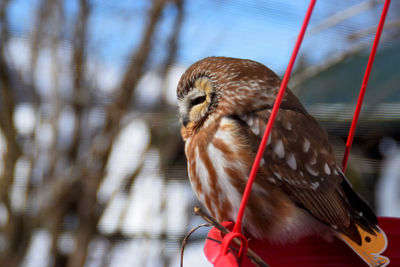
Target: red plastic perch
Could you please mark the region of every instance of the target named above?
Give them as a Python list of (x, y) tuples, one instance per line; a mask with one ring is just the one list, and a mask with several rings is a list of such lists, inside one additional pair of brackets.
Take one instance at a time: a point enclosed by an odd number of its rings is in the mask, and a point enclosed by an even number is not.
[[(325, 266), (358, 267), (365, 267), (366, 265), (345, 243), (340, 240), (335, 238), (331, 243), (321, 238), (316, 236), (311, 236), (303, 239), (293, 244), (278, 245), (259, 240), (249, 240), (249, 247), (255, 251), (264, 261), (272, 267), (276, 266), (283, 267), (298, 267), (302, 266), (307, 267)], [(222, 241), (221, 232), (214, 227), (209, 233), (204, 249), (205, 254), (208, 260), (216, 267), (254, 267), (254, 264), (246, 257), (242, 264), (243, 265), (239, 265), (236, 257), (231, 251), (223, 257), (220, 253), (221, 249), (221, 244), (210, 239)], [(389, 266), (400, 266), (400, 218), (379, 217), (379, 226), (386, 234), (389, 241), (389, 245), (383, 255), (390, 258), (390, 262)], [(229, 229), (233, 227), (233, 223), (226, 222), (222, 224)]]

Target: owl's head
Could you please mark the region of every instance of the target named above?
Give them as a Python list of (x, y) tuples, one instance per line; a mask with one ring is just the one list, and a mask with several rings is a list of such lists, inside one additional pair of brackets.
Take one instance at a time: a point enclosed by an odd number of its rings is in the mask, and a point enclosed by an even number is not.
[(280, 83), (279, 77), (272, 71), (260, 63), (251, 60), (222, 57), (208, 57), (197, 62), (188, 68), (182, 76), (178, 85), (177, 90), (179, 109), (181, 117), (181, 121), (184, 127), (199, 130), (209, 118), (215, 119), (219, 116), (239, 115), (272, 106), (274, 100)]
[(205, 119), (212, 110), (217, 103), (215, 89), (212, 84), (209, 78), (205, 77), (200, 77), (195, 79), (192, 87), (182, 99), (179, 99), (179, 109), (183, 126), (187, 127), (188, 123), (196, 124)]

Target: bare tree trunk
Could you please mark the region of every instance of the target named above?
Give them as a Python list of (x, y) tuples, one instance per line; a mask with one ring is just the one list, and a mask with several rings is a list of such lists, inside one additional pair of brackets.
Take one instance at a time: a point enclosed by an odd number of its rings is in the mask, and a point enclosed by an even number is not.
[(166, 0), (155, 0), (149, 12), (149, 21), (143, 39), (137, 50), (132, 56), (132, 58), (120, 86), (119, 92), (113, 102), (106, 108), (106, 116), (105, 127), (98, 137), (96, 137), (97, 141), (102, 143), (103, 148), (99, 150), (96, 141), (93, 145), (88, 163), (86, 164), (89, 168), (84, 171), (82, 177), (82, 196), (78, 204), (78, 208), (79, 226), (77, 230), (77, 240), (75, 250), (68, 262), (68, 267), (79, 267), (84, 265), (87, 255), (88, 244), (92, 238), (96, 233), (97, 224), (101, 214), (96, 204), (96, 194), (101, 181), (105, 174), (105, 169), (112, 147), (112, 143), (120, 128), (120, 122), (122, 118), (126, 113), (131, 103), (132, 96), (138, 82), (144, 70), (147, 59), (151, 51), (152, 46), (151, 42), (157, 25), (161, 18), (161, 14), (166, 4)]

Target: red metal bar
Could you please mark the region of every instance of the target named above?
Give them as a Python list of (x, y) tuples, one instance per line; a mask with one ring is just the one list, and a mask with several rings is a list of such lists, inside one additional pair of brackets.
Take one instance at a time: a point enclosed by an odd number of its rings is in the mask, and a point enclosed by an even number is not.
[(283, 79), (275, 102), (264, 134), (261, 142), (254, 162), (249, 177), (245, 190), (243, 194), (241, 203), (233, 231), (241, 234), (242, 225), (242, 221), (245, 209), (258, 168), (261, 160), (272, 128), (280, 105), (288, 82), (292, 71), (293, 66), (301, 44), (308, 24), (314, 7), (317, 0), (311, 0), (304, 20), (299, 34), (286, 71)]
[(357, 124), (361, 109), (366, 89), (369, 80), (370, 74), (373, 64), (375, 58), (376, 52), (379, 42), (383, 28), (390, 3), (390, 0), (386, 0), (384, 5), (378, 26), (373, 44), (366, 69), (360, 91), (353, 119), (350, 130), (348, 136), (344, 155), (342, 165), (343, 172), (347, 171), (346, 170), (348, 159), (352, 145)]

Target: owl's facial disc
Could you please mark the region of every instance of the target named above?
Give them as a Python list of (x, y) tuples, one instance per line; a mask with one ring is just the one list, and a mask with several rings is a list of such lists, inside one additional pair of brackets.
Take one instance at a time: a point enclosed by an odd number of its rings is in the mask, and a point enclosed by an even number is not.
[(208, 78), (202, 77), (197, 79), (194, 83), (193, 88), (183, 99), (179, 101), (179, 108), (181, 116), (182, 123), (186, 128), (190, 122), (195, 124), (201, 120), (206, 116), (210, 106), (212, 99), (212, 95), (214, 94), (213, 89), (211, 82)]

